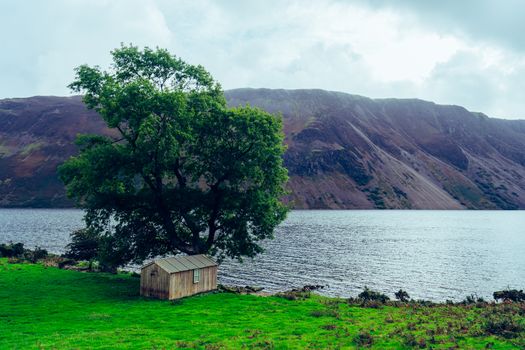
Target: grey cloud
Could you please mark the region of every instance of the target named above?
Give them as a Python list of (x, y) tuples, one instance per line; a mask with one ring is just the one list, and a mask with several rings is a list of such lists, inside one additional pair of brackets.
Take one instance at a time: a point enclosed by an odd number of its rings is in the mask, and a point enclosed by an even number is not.
[(515, 67), (515, 71), (511, 74), (507, 75), (500, 70), (493, 67), (480, 67), (477, 56), (471, 52), (459, 52), (450, 60), (435, 67), (431, 75), (427, 80), (420, 93), (428, 99), (443, 103), (461, 105), (471, 110), (483, 112), (495, 117), (510, 118), (525, 115), (522, 102), (525, 85), (525, 66)]
[(522, 36), (525, 31), (525, 2), (520, 0), (420, 0), (370, 0), (366, 4), (378, 8), (387, 8), (397, 11), (406, 11), (414, 13), (419, 19), (421, 24), (440, 31), (454, 33), (458, 35), (464, 35), (473, 40), (482, 40), (500, 45), (504, 45), (516, 50), (525, 51), (525, 41)]
[[(0, 40), (2, 47), (0, 58), (0, 97), (20, 97), (39, 94), (68, 95), (67, 84), (72, 80), (74, 67), (84, 63), (108, 66), (109, 52), (122, 42), (151, 47), (165, 47), (187, 61), (204, 65), (225, 87), (318, 88), (343, 91), (373, 97), (419, 98), (460, 105), (495, 116), (506, 117), (525, 116), (525, 67), (517, 63), (509, 73), (496, 66), (482, 67), (476, 54), (465, 50), (458, 52), (446, 62), (440, 62), (421, 83), (409, 80), (378, 81), (367, 61), (368, 57), (357, 49), (355, 43), (345, 40), (328, 43), (322, 38), (333, 38), (333, 33), (315, 33), (324, 30), (323, 22), (312, 28), (314, 20), (325, 10), (334, 12), (334, 5), (351, 4), (376, 11), (388, 9), (406, 19), (400, 25), (415, 27), (403, 28), (401, 34), (422, 29), (438, 35), (456, 35), (475, 45), (488, 43), (504, 50), (506, 56), (516, 58), (516, 62), (524, 61), (525, 42), (518, 37), (524, 32), (525, 21), (518, 20), (525, 7), (525, 2), (513, 0), (458, 1), (372, 0), (367, 2), (328, 0), (312, 2), (304, 1), (221, 1), (199, 0), (187, 1), (91, 0), (7, 1), (0, 2)], [(342, 21), (352, 9), (342, 9), (347, 12), (336, 20)], [(344, 35), (343, 29), (336, 35)]]

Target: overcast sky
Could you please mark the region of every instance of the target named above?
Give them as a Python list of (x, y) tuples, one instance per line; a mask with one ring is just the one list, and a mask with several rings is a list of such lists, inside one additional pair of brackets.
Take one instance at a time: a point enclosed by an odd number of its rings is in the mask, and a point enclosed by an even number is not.
[(367, 1), (347, 0), (286, 1), (282, 0), (239, 1), (195, 0), (182, 1), (112, 0), (0, 0), (0, 98), (39, 95), (70, 95), (66, 85), (72, 81), (74, 67), (84, 63), (106, 67), (110, 61), (109, 51), (124, 42), (142, 46), (163, 47), (190, 63), (203, 64), (226, 89), (244, 87), (293, 88), (319, 88), (375, 97), (415, 97), (446, 104), (456, 104), (497, 117), (525, 119), (525, 0), (371, 0)]

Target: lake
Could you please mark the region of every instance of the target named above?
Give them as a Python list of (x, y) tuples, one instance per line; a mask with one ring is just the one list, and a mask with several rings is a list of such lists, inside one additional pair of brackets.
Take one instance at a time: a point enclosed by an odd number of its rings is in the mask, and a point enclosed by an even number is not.
[[(243, 264), (227, 261), (220, 266), (219, 283), (260, 286), (271, 292), (279, 291), (308, 284), (319, 284), (327, 286), (320, 292), (326, 295), (343, 297), (356, 296), (365, 285), (393, 296), (394, 292), (401, 288), (406, 290), (411, 297), (443, 301), (447, 299), (460, 300), (473, 293), (491, 299), (492, 291), (508, 288), (525, 289), (525, 211), (415, 211), (343, 210), (331, 211), (311, 210), (291, 212), (287, 220), (279, 226), (274, 240), (263, 242), (266, 252), (252, 260), (247, 258)], [(72, 231), (82, 227), (82, 211), (70, 209), (0, 209), (0, 242), (22, 242), (29, 247), (39, 246), (55, 253), (62, 253)]]

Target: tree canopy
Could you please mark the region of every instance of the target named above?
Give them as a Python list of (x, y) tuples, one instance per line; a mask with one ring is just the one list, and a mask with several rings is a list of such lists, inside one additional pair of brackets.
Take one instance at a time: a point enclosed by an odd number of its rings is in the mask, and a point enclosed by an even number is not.
[(191, 65), (172, 55), (166, 50), (122, 46), (112, 51), (113, 63), (109, 70), (83, 65), (76, 69), (76, 78), (70, 86), (72, 90), (83, 94), (86, 105), (100, 114), (115, 136), (80, 135), (77, 140), (80, 150), (79, 155), (71, 158), (59, 167), (59, 174), (66, 186), (67, 192), (86, 212), (85, 218), (86, 228), (95, 233), (103, 243), (104, 251), (100, 253), (117, 265), (140, 261), (153, 256), (178, 253), (195, 254), (207, 253), (222, 258), (227, 256), (234, 258), (251, 257), (262, 251), (258, 241), (273, 237), (274, 228), (285, 218), (288, 208), (281, 202), (288, 173), (281, 163), (284, 149), (281, 118), (251, 107), (228, 108), (221, 87), (202, 66)]

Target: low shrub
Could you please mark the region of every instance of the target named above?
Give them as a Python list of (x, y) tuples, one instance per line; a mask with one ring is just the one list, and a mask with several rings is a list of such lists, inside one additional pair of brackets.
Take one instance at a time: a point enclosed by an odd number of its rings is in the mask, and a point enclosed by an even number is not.
[(497, 291), (493, 293), (493, 296), (496, 301), (500, 300), (517, 302), (524, 301), (525, 301), (525, 294), (523, 290), (519, 290), (513, 289), (514, 290), (506, 289), (508, 290)]
[(427, 343), (425, 338), (420, 338), (418, 339), (417, 340), (417, 346), (422, 349), (427, 348)]
[(388, 314), (386, 318), (385, 319), (385, 323), (393, 323), (395, 322), (394, 319), (391, 314)]
[(72, 259), (64, 258), (59, 262), (57, 267), (61, 269), (63, 269), (69, 266), (77, 265), (75, 264), (77, 263), (76, 261)]
[(177, 348), (181, 349), (184, 348), (190, 348), (191, 346), (191, 344), (187, 342), (181, 341), (177, 341), (175, 344)]
[(477, 297), (473, 294), (469, 295), (468, 294), (462, 302), (462, 304), (468, 305), (475, 304), (476, 302)]
[[(261, 341), (254, 343), (253, 346), (254, 348), (261, 349), (270, 350), (275, 349), (275, 345), (274, 345), (273, 341), (269, 340), (261, 340)], [(221, 349), (222, 349), (222, 347), (218, 348)]]
[(372, 335), (368, 332), (360, 332), (354, 339), (354, 341), (358, 347), (369, 347), (373, 345), (374, 341), (374, 339)]
[(427, 307), (431, 307), (436, 305), (437, 304), (429, 300), (419, 299), (417, 300), (411, 300), (410, 302), (412, 306)]
[(396, 299), (402, 302), (407, 302), (410, 298), (409, 294), (405, 291), (401, 289), (399, 291), (395, 293), (395, 295)]
[(390, 298), (384, 294), (379, 292), (368, 289), (369, 288), (365, 286), (363, 292), (361, 292), (357, 297), (365, 301), (377, 301), (383, 303), (387, 302)]
[(21, 264), (26, 262), (23, 258), (17, 257), (9, 257), (8, 259), (8, 263), (11, 264)]
[(25, 250), (23, 243), (16, 243), (10, 242), (6, 244), (0, 244), (0, 257), (1, 257), (14, 258), (12, 257), (19, 258), (23, 256)]
[(507, 338), (514, 338), (518, 336), (525, 331), (525, 327), (516, 319), (510, 315), (492, 314), (488, 316), (486, 321), (484, 325), (484, 330), (489, 334), (500, 336)]
[(337, 326), (334, 324), (329, 324), (321, 326), (322, 329), (327, 330), (333, 330), (337, 329)]
[(337, 310), (328, 309), (324, 309), (322, 310), (313, 310), (310, 314), (311, 316), (316, 317), (335, 317), (335, 318), (339, 317), (339, 314)]
[(47, 257), (49, 253), (45, 250), (37, 246), (34, 250), (24, 248), (24, 243), (13, 243), (11, 242), (7, 244), (0, 244), (0, 257), (5, 257), (9, 258), (11, 262), (29, 262), (34, 263)]
[(37, 246), (34, 250), (28, 250), (30, 249), (25, 250), (24, 254), (24, 258), (28, 261), (32, 263), (35, 263), (40, 260), (44, 259), (49, 255), (47, 251), (47, 250), (41, 248)]
[(409, 347), (413, 347), (418, 346), (418, 342), (416, 338), (413, 334), (409, 333), (405, 334), (404, 333), (403, 339), (404, 337), (404, 344)]
[(377, 309), (382, 308), (385, 304), (384, 302), (376, 300), (363, 300), (361, 304), (359, 304), (363, 307), (368, 308), (372, 308)]
[(49, 254), (49, 255), (42, 259), (41, 261), (44, 266), (51, 267), (59, 267), (60, 263), (68, 259), (65, 258), (57, 255)]

